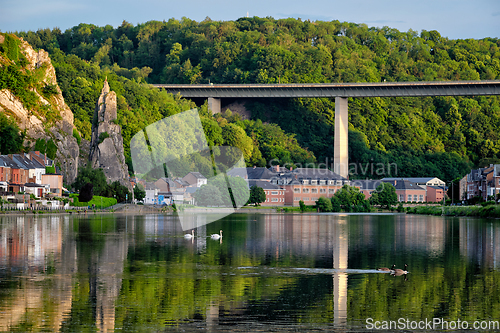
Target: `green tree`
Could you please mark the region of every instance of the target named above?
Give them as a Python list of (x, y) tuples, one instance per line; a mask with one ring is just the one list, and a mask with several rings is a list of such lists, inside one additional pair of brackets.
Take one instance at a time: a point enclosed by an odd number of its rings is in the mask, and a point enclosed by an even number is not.
[(72, 186), (76, 191), (80, 191), (83, 186), (88, 183), (93, 184), (93, 192), (95, 195), (106, 196), (108, 193), (108, 186), (107, 182), (106, 177), (102, 169), (94, 169), (88, 165), (84, 168), (80, 168), (77, 176)]
[(372, 195), (369, 200), (372, 205), (378, 205), (384, 207), (388, 209), (393, 205), (397, 204), (398, 200), (395, 187), (391, 183), (383, 183), (378, 185), (375, 192)]
[(141, 201), (145, 198), (146, 194), (144, 187), (142, 185), (138, 183), (134, 188), (134, 197), (137, 201)]
[(127, 197), (130, 193), (127, 187), (123, 185), (118, 181), (114, 181), (114, 182), (110, 184), (107, 188), (107, 191), (106, 196), (109, 197), (115, 197), (117, 200), (117, 202), (122, 202), (128, 199), (127, 198)]
[[(365, 199), (364, 194), (360, 192), (358, 188), (350, 186), (346, 184), (340, 190), (336, 192), (332, 198), (335, 197), (338, 201), (344, 211), (348, 212), (353, 211), (354, 207), (363, 206)], [(333, 207), (333, 201), (332, 204)]]
[(192, 194), (195, 199), (196, 205), (203, 206), (219, 206), (224, 204), (221, 193), (218, 187), (214, 185), (210, 184), (205, 184), (200, 187), (197, 191)]
[(321, 212), (331, 212), (332, 210), (332, 203), (330, 199), (324, 197), (320, 197), (316, 202), (316, 206), (319, 210)]
[(2, 112), (0, 112), (0, 154), (5, 154), (18, 153), (22, 150), (22, 146), (24, 138), (24, 133), (20, 133), (20, 131), (16, 123), (10, 119)]
[(262, 188), (255, 185), (250, 187), (250, 196), (249, 203), (252, 203), (256, 205), (256, 206), (260, 206), (260, 203), (265, 202), (266, 198), (266, 196), (265, 192)]
[[(226, 179), (229, 185), (229, 191), (234, 201), (234, 205), (237, 207), (241, 207), (245, 205), (248, 201), (250, 197), (250, 191), (248, 187), (248, 183), (243, 178), (237, 177), (226, 176)], [(230, 206), (233, 206), (232, 202)]]
[(305, 212), (307, 208), (303, 200), (300, 200), (299, 203), (299, 207), (301, 212)]
[(330, 198), (332, 205), (332, 212), (340, 212), (342, 208), (341, 209), (341, 204), (339, 199), (337, 197), (333, 196)]

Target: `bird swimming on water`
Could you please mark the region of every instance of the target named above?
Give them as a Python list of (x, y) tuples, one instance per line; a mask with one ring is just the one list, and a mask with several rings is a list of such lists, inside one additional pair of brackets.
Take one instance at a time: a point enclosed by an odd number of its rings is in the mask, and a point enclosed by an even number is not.
[(408, 265), (406, 263), (404, 266), (404, 270), (402, 269), (394, 269), (394, 271), (390, 274), (397, 276), (406, 275), (408, 273), (407, 269)]
[(194, 231), (193, 229), (190, 235), (189, 233), (184, 235), (185, 240), (186, 239), (190, 239), (194, 238)]
[(218, 240), (222, 238), (222, 231), (221, 229), (219, 234), (211, 234), (211, 239), (216, 240)]
[(390, 269), (386, 267), (383, 267), (377, 268), (377, 271), (387, 271), (385, 272), (393, 271), (396, 265), (394, 263)]

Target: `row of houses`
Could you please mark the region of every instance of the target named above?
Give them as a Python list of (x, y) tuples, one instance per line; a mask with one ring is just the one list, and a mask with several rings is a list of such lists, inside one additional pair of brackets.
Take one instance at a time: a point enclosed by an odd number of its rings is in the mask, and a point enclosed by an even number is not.
[[(235, 168), (228, 171), (228, 176), (235, 177), (240, 177), (246, 180), (249, 186), (257, 186), (262, 188), (266, 195), (266, 201), (260, 205), (265, 206), (298, 206), (300, 201), (310, 205), (314, 204), (320, 197), (330, 198), (345, 185), (356, 187), (369, 199), (379, 185), (385, 182), (392, 184), (395, 188), (399, 202), (439, 202), (443, 200), (445, 192), (445, 183), (436, 177), (418, 178), (386, 178), (379, 180), (349, 180), (344, 178), (328, 169), (314, 168), (301, 168), (291, 169), (283, 168), (277, 165), (270, 168), (259, 167)], [(153, 182), (144, 182), (146, 193), (145, 204), (170, 204), (174, 202), (195, 203), (192, 195), (198, 188), (207, 183), (207, 178), (197, 172), (192, 172), (184, 177), (175, 179), (161, 178)]]
[(265, 206), (298, 206), (300, 201), (311, 205), (321, 197), (330, 198), (345, 185), (349, 185), (358, 188), (368, 200), (382, 182), (391, 183), (395, 188), (399, 202), (439, 202), (443, 200), (445, 193), (445, 182), (435, 177), (411, 178), (386, 178), (379, 180), (348, 180), (327, 169), (313, 168), (298, 168), (294, 170), (275, 166), (268, 169), (256, 167), (230, 170), (227, 175), (239, 177), (243, 176), (248, 180), (249, 186), (258, 186), (264, 189), (266, 196), (266, 201), (261, 204)]
[(28, 153), (18, 154), (0, 155), (0, 194), (5, 200), (16, 200), (15, 194), (20, 192), (28, 194), (32, 194), (37, 198), (42, 198), (47, 196), (58, 197), (62, 196), (63, 192), (63, 175), (58, 173), (46, 173), (46, 167), (54, 167), (54, 162), (45, 155), (37, 151)]
[(485, 201), (492, 199), (497, 200), (500, 193), (500, 164), (491, 164), (487, 167), (474, 169), (460, 182), (466, 183), (466, 198), (460, 198), (463, 199), (471, 199), (475, 197), (481, 197)]
[(163, 177), (153, 182), (147, 182), (143, 180), (136, 180), (144, 186), (146, 194), (144, 201), (145, 204), (149, 204), (170, 205), (175, 202), (182, 203), (195, 204), (192, 195), (200, 186), (207, 184), (207, 178), (198, 172), (190, 172), (185, 177), (172, 179)]

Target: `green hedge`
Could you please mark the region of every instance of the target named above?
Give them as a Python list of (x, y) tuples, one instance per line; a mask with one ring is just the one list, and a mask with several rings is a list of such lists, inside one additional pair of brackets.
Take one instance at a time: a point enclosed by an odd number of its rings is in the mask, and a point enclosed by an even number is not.
[(484, 207), (478, 206), (449, 206), (441, 207), (437, 206), (417, 207), (409, 207), (407, 213), (412, 214), (438, 215), (453, 216), (468, 216), (472, 217), (495, 218), (500, 218), (500, 205), (489, 205)]
[(98, 196), (94, 196), (92, 200), (88, 202), (80, 202), (78, 199), (78, 194), (70, 194), (70, 197), (74, 200), (72, 204), (71, 205), (76, 207), (80, 207), (91, 206), (94, 204), (96, 208), (100, 209), (108, 207), (117, 204), (117, 200), (115, 198), (111, 198)]

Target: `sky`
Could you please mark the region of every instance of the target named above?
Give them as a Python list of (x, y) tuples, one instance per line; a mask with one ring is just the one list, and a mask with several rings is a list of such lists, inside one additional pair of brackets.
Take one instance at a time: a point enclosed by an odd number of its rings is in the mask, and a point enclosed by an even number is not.
[(163, 21), (171, 18), (180, 19), (184, 17), (197, 21), (203, 21), (206, 17), (218, 21), (234, 20), (245, 16), (272, 17), (276, 19), (289, 17), (325, 21), (337, 20), (343, 22), (364, 23), (371, 27), (381, 27), (386, 26), (405, 32), (411, 29), (419, 33), (423, 30), (437, 30), (444, 38), (457, 39), (495, 37), (500, 39), (500, 0), (421, 0), (417, 1), (397, 0), (311, 0), (301, 1), (271, 0), (233, 1), (223, 0), (185, 0), (181, 1), (163, 0), (0, 0), (0, 32), (29, 31), (56, 27), (64, 31), (81, 23), (93, 24), (99, 26), (111, 25), (116, 29), (124, 20), (134, 25), (153, 20)]

